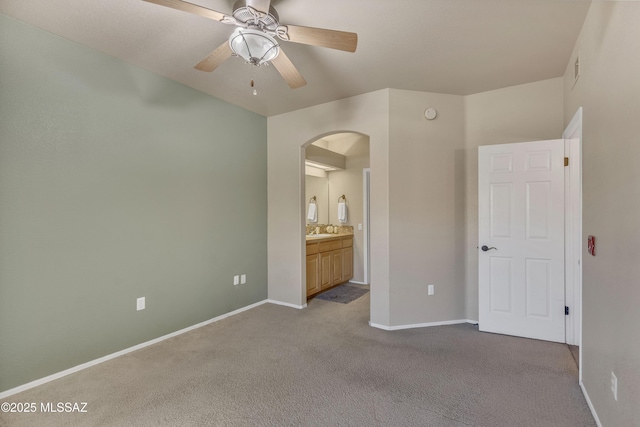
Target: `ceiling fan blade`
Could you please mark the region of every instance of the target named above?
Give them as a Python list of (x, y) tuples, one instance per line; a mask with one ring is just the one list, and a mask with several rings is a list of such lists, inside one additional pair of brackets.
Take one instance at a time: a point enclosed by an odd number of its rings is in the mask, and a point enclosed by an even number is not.
[(290, 60), (281, 48), (278, 56), (274, 59), (271, 62), (287, 83), (292, 89), (295, 89), (303, 86), (307, 84), (306, 80), (302, 76)]
[(227, 40), (217, 48), (203, 60), (194, 67), (196, 69), (207, 72), (211, 72), (228, 59), (232, 56), (232, 51)]
[(142, 0), (147, 2), (167, 7), (179, 10), (201, 16), (217, 21), (229, 24), (235, 24), (235, 19), (231, 16), (200, 6), (180, 0)]
[(357, 45), (358, 37), (356, 33), (301, 26), (290, 25), (282, 26), (287, 28), (285, 34), (288, 34), (288, 40), (286, 36), (281, 36), (281, 32), (278, 32), (278, 36), (284, 39), (293, 42), (335, 49), (350, 52), (355, 52)]

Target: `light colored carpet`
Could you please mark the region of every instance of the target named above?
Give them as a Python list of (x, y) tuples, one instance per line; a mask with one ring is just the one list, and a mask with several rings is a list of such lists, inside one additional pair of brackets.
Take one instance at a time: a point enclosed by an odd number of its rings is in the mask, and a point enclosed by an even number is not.
[(595, 426), (577, 382), (577, 369), (567, 345), (482, 333), (469, 324), (389, 332), (368, 327), (369, 293), (350, 304), (337, 304), (316, 299), (311, 300), (307, 309), (299, 310), (268, 304), (5, 399), (10, 402), (87, 402), (87, 414), (0, 414), (0, 426), (160, 426), (478, 426)]
[(577, 367), (579, 368), (579, 346), (572, 345), (568, 345), (570, 351), (575, 362)]

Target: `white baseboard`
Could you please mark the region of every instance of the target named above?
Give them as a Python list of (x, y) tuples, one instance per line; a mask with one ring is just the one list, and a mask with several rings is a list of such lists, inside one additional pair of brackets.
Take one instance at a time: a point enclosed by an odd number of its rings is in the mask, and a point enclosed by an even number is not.
[(368, 287), (369, 283), (367, 283), (358, 281), (350, 280), (349, 279), (348, 283), (352, 283), (362, 285), (367, 285)]
[(263, 300), (208, 320), (157, 338), (99, 358), (76, 366), (54, 374), (44, 377), (5, 391), (0, 393), (0, 399), (2, 399), (60, 378), (65, 376), (88, 368), (129, 353), (196, 329), (216, 322), (248, 310), (269, 302), (267, 300)]
[(595, 409), (590, 399), (583, 382), (581, 381), (580, 380), (579, 384), (587, 403), (590, 410), (598, 427), (602, 427), (602, 424), (599, 419)]
[(307, 307), (307, 304), (301, 305), (297, 305), (280, 301), (276, 300), (269, 299), (265, 301), (272, 304), (274, 304), (284, 306), (297, 309), (303, 309)]
[(401, 325), (391, 326), (382, 325), (370, 322), (369, 321), (369, 326), (389, 331), (402, 330), (407, 329), (429, 327), (450, 325), (466, 323), (477, 323), (479, 322), (467, 319), (461, 319), (457, 320), (445, 321), (426, 323), (416, 324)]

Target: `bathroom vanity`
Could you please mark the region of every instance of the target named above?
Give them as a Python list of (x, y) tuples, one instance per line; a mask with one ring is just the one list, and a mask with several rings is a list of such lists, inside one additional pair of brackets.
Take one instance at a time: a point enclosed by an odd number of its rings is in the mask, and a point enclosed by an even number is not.
[(335, 235), (328, 234), (324, 235), (307, 235), (306, 240), (306, 280), (307, 298), (311, 297), (320, 292), (348, 281), (353, 277), (353, 234), (339, 234)]

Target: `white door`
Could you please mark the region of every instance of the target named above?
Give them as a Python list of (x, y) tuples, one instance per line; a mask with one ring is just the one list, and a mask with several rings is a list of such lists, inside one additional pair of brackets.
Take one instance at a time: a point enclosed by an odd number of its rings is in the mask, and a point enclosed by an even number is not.
[(565, 343), (564, 243), (564, 140), (551, 140), (479, 147), (478, 160), (479, 232), (479, 327), (481, 331), (491, 332)]

